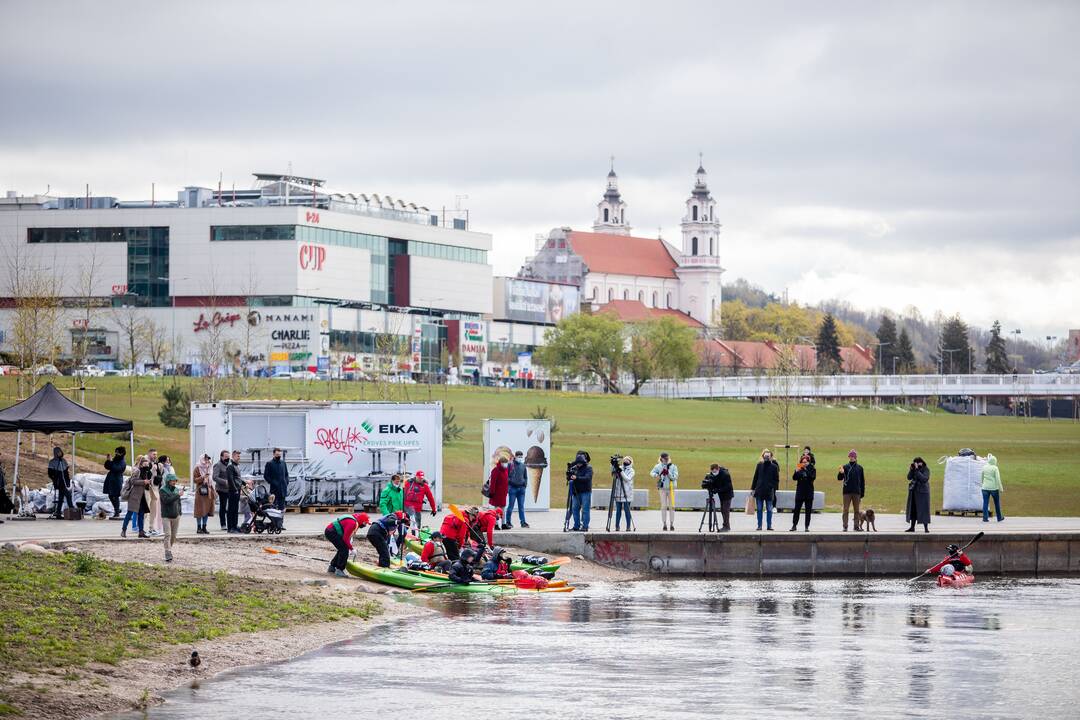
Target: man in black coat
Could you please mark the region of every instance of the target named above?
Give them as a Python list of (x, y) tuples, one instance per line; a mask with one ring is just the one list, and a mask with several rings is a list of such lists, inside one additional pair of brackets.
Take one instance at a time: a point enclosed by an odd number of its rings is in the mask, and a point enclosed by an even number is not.
[(273, 503), (275, 508), (284, 511), (289, 482), (289, 475), (287, 465), (282, 458), (282, 449), (274, 447), (273, 452), (273, 458), (264, 465), (264, 478), (268, 484), (270, 492), (274, 495)]
[(734, 494), (732, 478), (727, 468), (715, 463), (710, 466), (710, 472), (705, 479), (709, 493), (715, 493), (717, 498), (720, 502), (720, 509), (722, 517), (722, 523), (721, 532), (730, 532), (730, 517), (731, 505)]
[(240, 468), (240, 450), (233, 450), (232, 457), (226, 470), (227, 486), (228, 492), (226, 510), (227, 532), (234, 535), (239, 533), (238, 519), (239, 505), (243, 481)]
[(814, 483), (816, 479), (816, 469), (811, 452), (806, 448), (793, 474), (793, 479), (796, 483), (795, 501), (791, 531), (796, 531), (801, 510), (805, 511), (804, 529), (808, 532), (810, 524), (814, 498)]
[(853, 505), (854, 513), (854, 531), (861, 531), (860, 512), (861, 501), (865, 494), (865, 476), (863, 467), (857, 461), (857, 452), (853, 449), (848, 454), (849, 462), (840, 468), (837, 479), (842, 482), (843, 502), (842, 522), (844, 531), (848, 531), (849, 507)]
[(572, 515), (574, 523), (572, 531), (588, 531), (590, 519), (593, 471), (590, 462), (590, 456), (585, 450), (578, 450), (570, 477), (573, 492), (572, 509)]
[(122, 446), (117, 446), (111, 459), (107, 456), (103, 466), (108, 471), (103, 484), (103, 491), (109, 498), (114, 510), (113, 519), (120, 519), (120, 497), (124, 480), (124, 473), (126, 469), (126, 448)]

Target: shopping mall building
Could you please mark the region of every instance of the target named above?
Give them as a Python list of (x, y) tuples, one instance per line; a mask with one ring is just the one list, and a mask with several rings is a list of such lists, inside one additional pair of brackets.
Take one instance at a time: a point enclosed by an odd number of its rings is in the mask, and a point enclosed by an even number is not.
[(175, 200), (128, 202), (111, 197), (20, 196), (10, 191), (0, 202), (0, 251), (7, 261), (0, 265), (0, 351), (14, 352), (15, 298), (44, 283), (64, 307), (56, 324), (58, 358), (71, 359), (73, 348), (85, 348), (88, 363), (130, 365), (128, 329), (135, 321), (144, 327), (135, 361), (199, 373), (223, 355), (225, 368), (251, 367), (274, 371), (306, 369), (348, 373), (352, 370), (433, 373), (450, 366), (496, 376), (518, 366), (518, 356), (541, 342), (552, 311), (536, 313), (536, 305), (556, 294), (569, 310), (577, 310), (577, 288), (549, 292), (549, 283), (495, 280), (488, 258), (492, 235), (470, 229), (466, 213), (435, 211), (388, 196), (330, 193), (320, 180), (283, 175), (256, 174), (255, 188), (236, 191), (187, 186)]

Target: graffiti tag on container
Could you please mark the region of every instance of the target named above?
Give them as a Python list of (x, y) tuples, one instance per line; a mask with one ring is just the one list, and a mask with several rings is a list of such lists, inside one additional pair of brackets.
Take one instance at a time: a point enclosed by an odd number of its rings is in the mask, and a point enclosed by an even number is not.
[(611, 567), (638, 572), (644, 572), (648, 571), (662, 573), (669, 569), (670, 558), (665, 558), (657, 555), (637, 556), (631, 549), (628, 543), (613, 541), (601, 540), (593, 543), (593, 558), (596, 562)]
[(318, 428), (316, 433), (315, 445), (323, 447), (328, 450), (330, 454), (340, 454), (346, 457), (347, 462), (351, 463), (354, 457), (354, 453), (366, 440), (366, 436), (359, 427), (346, 426), (348, 427)]

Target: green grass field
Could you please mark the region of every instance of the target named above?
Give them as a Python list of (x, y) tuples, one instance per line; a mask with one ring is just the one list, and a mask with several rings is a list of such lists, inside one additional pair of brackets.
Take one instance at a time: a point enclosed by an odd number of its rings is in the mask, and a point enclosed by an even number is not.
[[(393, 387), (393, 400), (440, 401), (454, 408), (464, 436), (448, 444), (444, 451), (445, 499), (454, 503), (479, 502), (483, 468), (481, 425), (482, 418), (522, 418), (544, 405), (559, 424), (552, 444), (553, 504), (563, 505), (561, 471), (579, 447), (591, 453), (601, 488), (607, 485), (607, 456), (616, 452), (633, 455), (640, 474), (648, 473), (660, 450), (671, 452), (680, 469), (683, 487), (696, 488), (711, 461), (728, 466), (739, 488), (748, 488), (760, 449), (783, 443), (783, 434), (766, 406), (743, 401), (680, 401), (614, 396), (415, 385)], [(828, 508), (835, 509), (840, 499), (834, 473), (852, 447), (857, 449), (868, 478), (867, 505), (884, 512), (901, 512), (906, 494), (906, 471), (912, 456), (922, 455), (933, 471), (933, 507), (939, 507), (943, 469), (936, 460), (965, 446), (998, 455), (1005, 487), (1002, 504), (1007, 515), (1080, 515), (1080, 475), (1072, 463), (1080, 454), (1080, 423), (1064, 420), (998, 418), (863, 408), (799, 406), (792, 422), (791, 445), (811, 444), (818, 460), (818, 489), (825, 490)], [(178, 472), (188, 472), (188, 431), (165, 428), (157, 420), (163, 386), (172, 380), (140, 378), (138, 388), (129, 399), (127, 378), (90, 379), (87, 404), (101, 411), (135, 420), (138, 452), (151, 446), (176, 457)], [(260, 380), (250, 398), (376, 400), (374, 389), (366, 383), (313, 383)], [(79, 438), (81, 456), (87, 451), (99, 467), (101, 455), (117, 444), (117, 438), (88, 435)], [(15, 401), (13, 378), (1, 378), (0, 383), (7, 404)], [(58, 378), (58, 387), (71, 387), (71, 378)], [(783, 450), (778, 451), (783, 472)]]

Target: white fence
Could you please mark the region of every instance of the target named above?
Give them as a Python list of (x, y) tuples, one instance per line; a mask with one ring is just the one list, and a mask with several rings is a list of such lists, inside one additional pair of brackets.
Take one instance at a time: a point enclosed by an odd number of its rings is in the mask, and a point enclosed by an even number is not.
[(699, 377), (682, 380), (651, 380), (638, 391), (641, 396), (676, 398), (757, 398), (781, 395), (832, 398), (959, 396), (982, 397), (1080, 397), (1080, 374), (1007, 375), (855, 375), (775, 377), (763, 376)]

